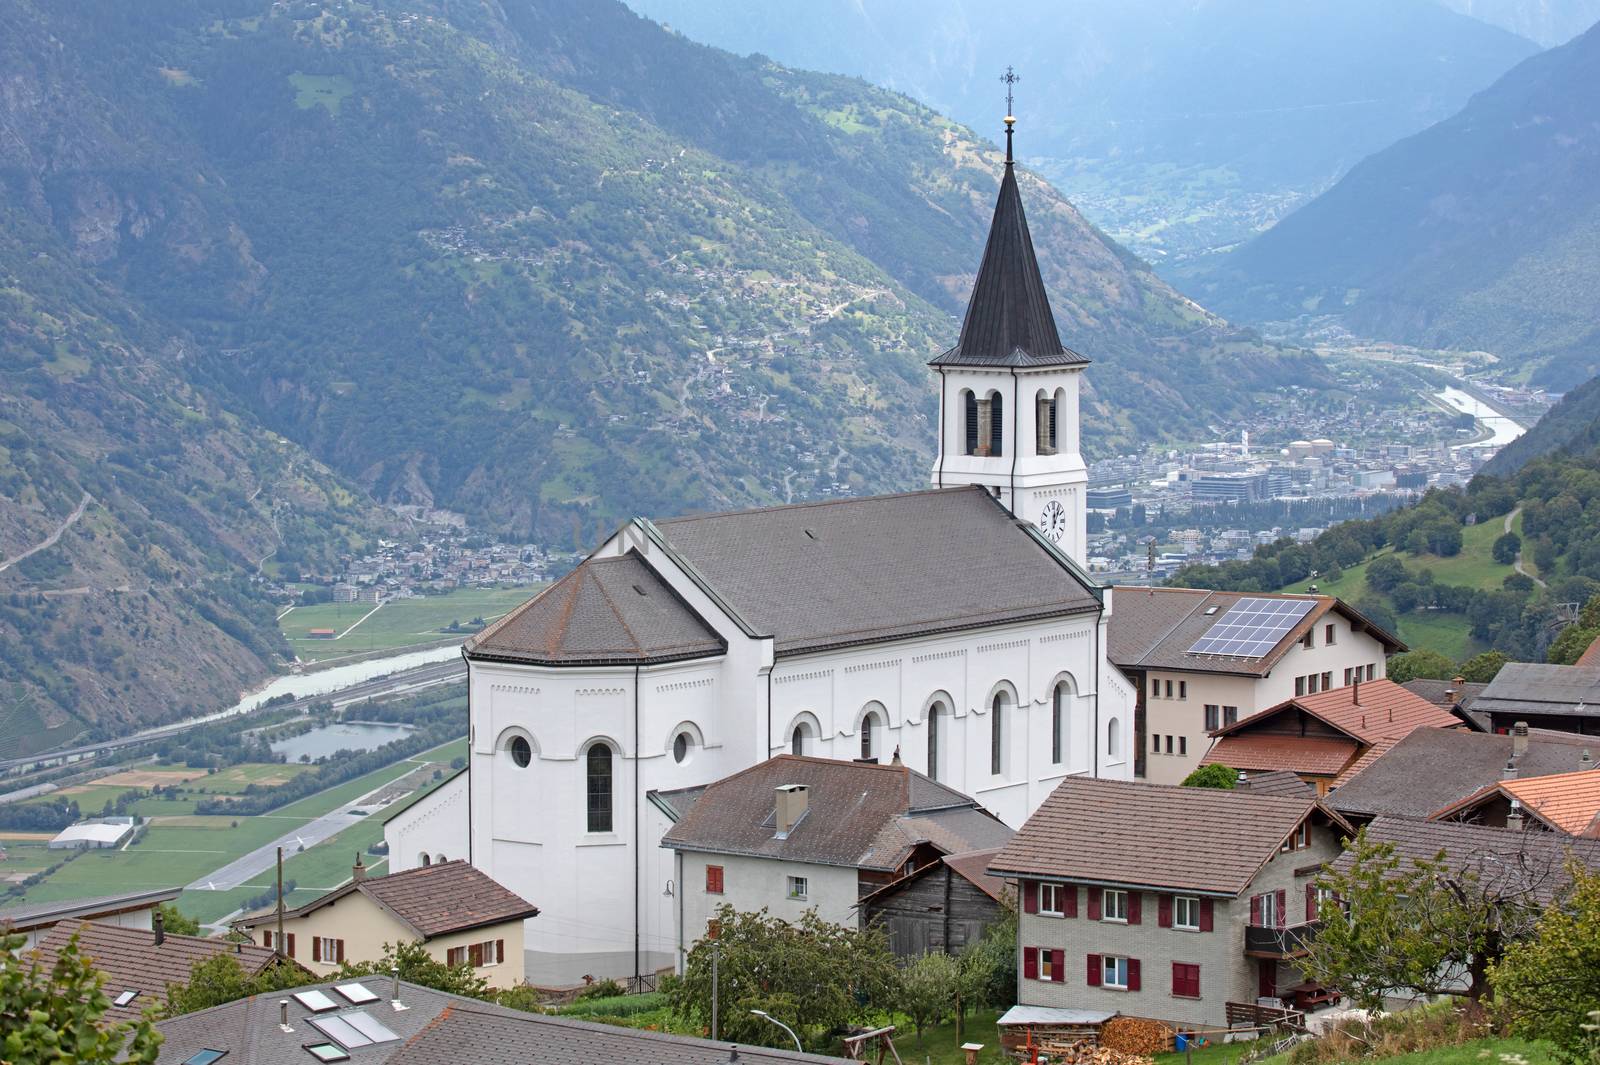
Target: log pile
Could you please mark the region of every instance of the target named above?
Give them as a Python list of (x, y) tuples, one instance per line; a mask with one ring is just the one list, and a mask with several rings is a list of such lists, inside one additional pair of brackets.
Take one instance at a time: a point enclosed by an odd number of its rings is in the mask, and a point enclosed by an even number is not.
[(1110, 1019), (1102, 1026), (1099, 1036), (1101, 1046), (1132, 1055), (1150, 1055), (1171, 1051), (1174, 1045), (1173, 1030), (1161, 1022), (1130, 1017), (1118, 1016)]
[(1086, 1039), (1067, 1043), (1048, 1041), (1039, 1044), (1040, 1057), (1047, 1057), (1051, 1065), (1153, 1065), (1153, 1059), (1147, 1056), (1132, 1054), (1096, 1044)]

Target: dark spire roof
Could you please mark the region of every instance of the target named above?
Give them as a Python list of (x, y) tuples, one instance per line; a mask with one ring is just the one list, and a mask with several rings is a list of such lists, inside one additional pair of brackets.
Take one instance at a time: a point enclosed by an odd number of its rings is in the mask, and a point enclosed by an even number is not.
[(937, 366), (1027, 367), (1084, 364), (1089, 360), (1061, 344), (1029, 233), (1014, 170), (1011, 148), (1012, 118), (1007, 118), (1007, 153), (1001, 186), (982, 260), (957, 345), (930, 363)]

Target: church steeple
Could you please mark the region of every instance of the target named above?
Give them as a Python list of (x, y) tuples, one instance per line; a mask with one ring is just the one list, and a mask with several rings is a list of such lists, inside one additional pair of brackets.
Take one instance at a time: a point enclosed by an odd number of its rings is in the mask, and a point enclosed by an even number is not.
[(1015, 174), (1012, 146), (1014, 116), (1006, 115), (1006, 155), (1002, 180), (986, 245), (957, 345), (931, 362), (935, 366), (973, 366), (1028, 367), (1086, 364), (1089, 360), (1062, 345), (1048, 299), (1029, 232)]

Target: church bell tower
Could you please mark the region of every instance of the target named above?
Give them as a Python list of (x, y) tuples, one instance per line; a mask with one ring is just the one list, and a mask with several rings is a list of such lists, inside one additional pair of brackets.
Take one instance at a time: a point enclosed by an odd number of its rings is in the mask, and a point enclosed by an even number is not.
[(1085, 564), (1087, 470), (1080, 452), (1079, 392), (1082, 372), (1090, 360), (1062, 345), (1048, 301), (1027, 225), (1014, 171), (1012, 136), (1015, 119), (1007, 114), (1005, 167), (989, 235), (957, 345), (929, 363), (939, 374), (941, 398), (938, 453), (932, 473), (934, 487), (980, 484), (989, 490), (1019, 518), (1028, 521), (1080, 565)]

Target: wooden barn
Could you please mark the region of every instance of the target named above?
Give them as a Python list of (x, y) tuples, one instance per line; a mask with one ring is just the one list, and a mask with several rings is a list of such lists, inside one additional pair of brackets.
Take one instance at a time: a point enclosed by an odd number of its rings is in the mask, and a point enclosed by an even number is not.
[(891, 950), (898, 957), (915, 957), (934, 950), (953, 954), (981, 938), (988, 927), (1002, 917), (1007, 887), (1003, 880), (986, 874), (987, 865), (999, 849), (992, 849), (949, 855), (921, 867), (862, 898), (859, 905), (864, 922), (880, 924), (887, 933)]

